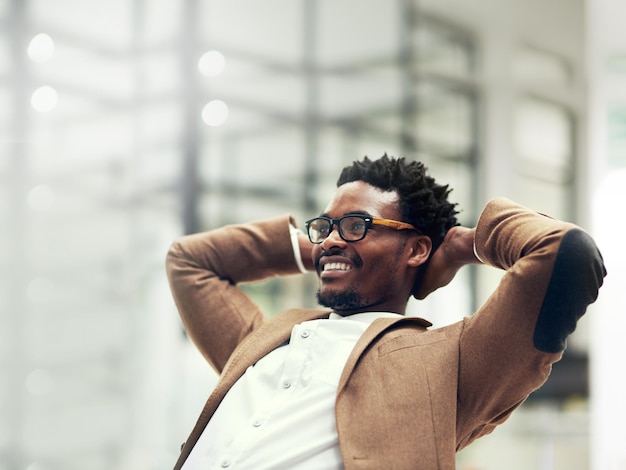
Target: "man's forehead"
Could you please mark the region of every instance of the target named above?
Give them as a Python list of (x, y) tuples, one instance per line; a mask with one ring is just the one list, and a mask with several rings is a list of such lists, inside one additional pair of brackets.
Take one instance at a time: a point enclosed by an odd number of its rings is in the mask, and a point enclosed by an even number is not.
[(395, 216), (399, 210), (399, 197), (396, 191), (386, 191), (361, 181), (346, 183), (338, 187), (324, 212), (334, 216), (340, 216), (350, 212), (361, 213), (366, 213), (373, 216), (386, 217)]

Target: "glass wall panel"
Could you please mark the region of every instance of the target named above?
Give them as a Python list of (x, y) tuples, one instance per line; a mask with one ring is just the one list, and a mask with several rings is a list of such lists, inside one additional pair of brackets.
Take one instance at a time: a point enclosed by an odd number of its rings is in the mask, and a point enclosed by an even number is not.
[(547, 209), (553, 209), (552, 215), (571, 220), (574, 202), (572, 196), (575, 166), (574, 141), (574, 127), (572, 115), (564, 106), (531, 97), (523, 97), (519, 101), (515, 110), (513, 125), (513, 140), (515, 155), (516, 185), (519, 195), (530, 207), (542, 207), (548, 205)]

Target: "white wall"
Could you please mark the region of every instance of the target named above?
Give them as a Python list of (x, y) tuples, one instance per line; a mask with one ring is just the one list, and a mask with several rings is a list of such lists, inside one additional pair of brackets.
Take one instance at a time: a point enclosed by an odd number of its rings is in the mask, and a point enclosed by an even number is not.
[(589, 124), (589, 161), (593, 164), (589, 176), (589, 185), (593, 190), (593, 230), (605, 258), (608, 274), (598, 302), (592, 310), (591, 345), (591, 377), (592, 381), (591, 400), (591, 470), (618, 470), (626, 468), (626, 451), (623, 424), (626, 419), (626, 407), (623, 388), (625, 381), (623, 334), (626, 329), (623, 289), (626, 284), (626, 253), (624, 249), (624, 234), (626, 230), (624, 215), (624, 202), (626, 198), (626, 136), (618, 130), (622, 127), (619, 117), (626, 109), (626, 31), (623, 26), (626, 9), (624, 2), (608, 0), (596, 0), (587, 3), (590, 101)]

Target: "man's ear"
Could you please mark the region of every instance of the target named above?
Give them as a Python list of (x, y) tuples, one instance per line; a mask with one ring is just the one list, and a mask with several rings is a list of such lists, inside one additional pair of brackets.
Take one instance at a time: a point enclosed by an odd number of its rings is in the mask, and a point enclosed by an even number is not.
[(418, 267), (427, 262), (430, 256), (432, 248), (432, 241), (428, 236), (420, 235), (412, 238), (411, 242), (411, 253), (410, 257), (408, 261), (408, 265), (412, 267)]

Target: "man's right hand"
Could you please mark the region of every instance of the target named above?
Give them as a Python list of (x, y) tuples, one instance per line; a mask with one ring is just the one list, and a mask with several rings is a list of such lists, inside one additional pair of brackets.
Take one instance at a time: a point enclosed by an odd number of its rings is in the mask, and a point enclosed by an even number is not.
[(468, 264), (481, 264), (480, 260), (476, 256), (474, 250), (474, 244), (475, 228), (469, 228), (458, 226), (453, 226), (447, 233), (442, 243), (437, 249), (430, 260), (420, 286), (413, 294), (416, 298), (421, 300), (425, 298), (434, 291), (449, 284), (454, 278), (459, 269)]

